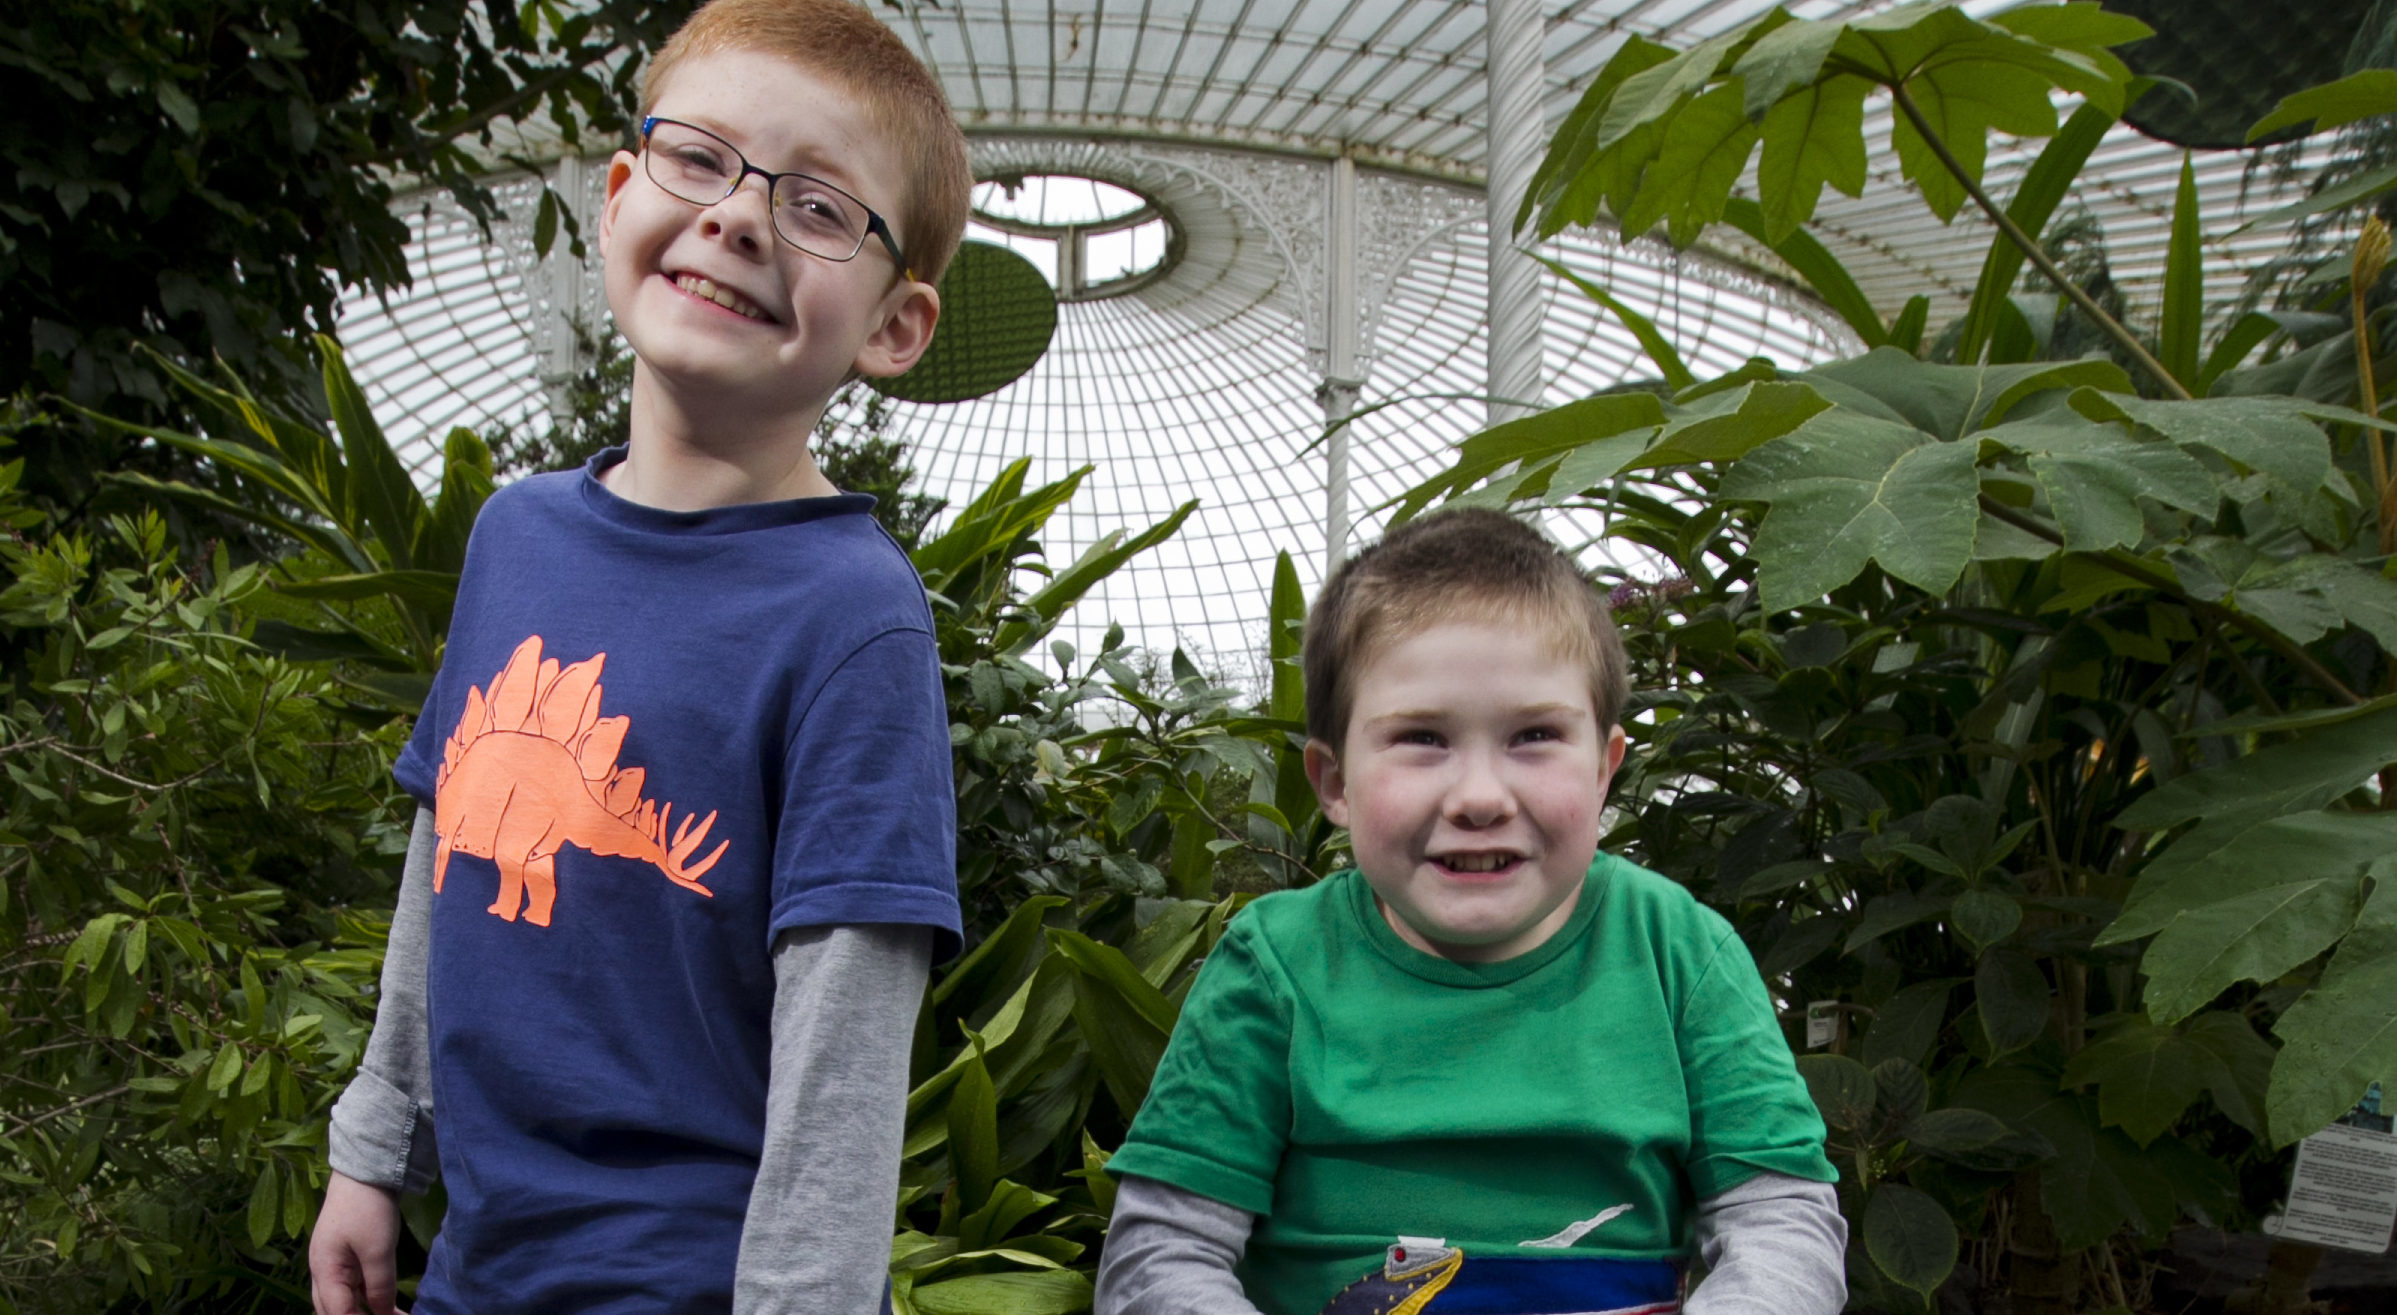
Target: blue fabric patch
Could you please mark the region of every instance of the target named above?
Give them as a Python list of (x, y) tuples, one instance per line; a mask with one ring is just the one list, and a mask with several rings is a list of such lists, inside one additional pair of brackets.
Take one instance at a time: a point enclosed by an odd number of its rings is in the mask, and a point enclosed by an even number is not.
[(1669, 1261), (1640, 1261), (1603, 1258), (1511, 1258), (1468, 1256), (1453, 1280), (1428, 1304), (1427, 1315), (1557, 1315), (1564, 1312), (1598, 1312), (1636, 1309), (1677, 1302), (1680, 1291), (1680, 1269)]

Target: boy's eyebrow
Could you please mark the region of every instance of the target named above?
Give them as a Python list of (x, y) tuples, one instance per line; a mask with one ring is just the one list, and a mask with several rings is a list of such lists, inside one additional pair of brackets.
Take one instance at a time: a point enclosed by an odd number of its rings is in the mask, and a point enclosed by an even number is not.
[[(855, 196), (860, 180), (841, 163), (802, 145), (801, 150), (801, 168), (776, 168), (768, 163), (754, 160), (750, 161), (775, 173), (801, 172), (838, 184)], [(745, 159), (756, 148), (742, 145), (740, 138), (745, 135), (739, 126), (704, 114), (692, 113), (685, 121), (712, 132), (741, 150)]]
[[(1368, 718), (1364, 724), (1374, 725), (1386, 722), (1414, 722), (1436, 720), (1453, 714), (1453, 710), (1445, 708), (1414, 708), (1392, 710)], [(1582, 705), (1553, 701), (1524, 705), (1510, 710), (1513, 716), (1546, 716), (1571, 713), (1582, 710)]]

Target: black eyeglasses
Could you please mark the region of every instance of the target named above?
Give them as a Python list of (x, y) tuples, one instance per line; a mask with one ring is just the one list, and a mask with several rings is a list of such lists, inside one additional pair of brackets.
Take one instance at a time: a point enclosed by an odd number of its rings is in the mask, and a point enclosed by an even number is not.
[(911, 282), (915, 278), (883, 217), (838, 186), (802, 172), (775, 173), (757, 167), (721, 137), (693, 125), (651, 115), (642, 121), (645, 169), (651, 179), (676, 198), (705, 208), (728, 198), (750, 174), (765, 179), (774, 230), (787, 243), (809, 254), (841, 263), (854, 258), (869, 235), (879, 238), (897, 267)]

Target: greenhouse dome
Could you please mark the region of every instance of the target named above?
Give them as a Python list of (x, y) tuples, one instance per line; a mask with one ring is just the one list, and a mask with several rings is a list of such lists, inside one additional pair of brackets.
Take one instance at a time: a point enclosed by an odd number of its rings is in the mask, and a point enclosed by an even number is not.
[[(1038, 480), (1094, 469), (1047, 535), (1050, 561), (1061, 564), (1110, 531), (1150, 525), (1194, 497), (1201, 506), (1177, 536), (1104, 582), (1060, 631), (1084, 646), (1112, 619), (1152, 650), (1185, 646), (1253, 682), (1275, 554), (1290, 551), (1310, 592), (1336, 554), (1375, 533), (1393, 496), (1448, 464), (1455, 443), (1521, 404), (1554, 404), (1656, 374), (1631, 332), (1533, 255), (1551, 259), (1653, 321), (1703, 376), (1760, 355), (1794, 369), (1859, 350), (1857, 335), (1761, 244), (1719, 225), (1687, 249), (1585, 229), (1492, 261), (1493, 215), (1508, 221), (1555, 128), (1605, 61), (1634, 34), (1682, 48), (1757, 17), (1765, 0), (1343, 0), (1283, 7), (1208, 0), (1162, 5), (897, 0), (876, 10), (940, 75), (968, 136), (978, 187), (972, 238), (1015, 248), (1060, 294), (1055, 336), (1045, 357), (1016, 383), (966, 403), (891, 403), (886, 432), (908, 443), (924, 492), (960, 503), (1020, 456)], [(539, 259), (530, 236), (542, 186), (555, 187), (594, 232), (601, 163), (528, 138), (508, 154), (550, 159), (546, 172), (496, 184), (511, 219), (488, 239), (443, 193), (407, 197), (415, 287), (386, 303), (356, 300), (341, 331), (376, 408), (423, 469), (451, 425), (538, 425), (557, 408), (607, 314), (595, 267), (557, 246)], [(1872, 170), (1860, 197), (1827, 192), (1810, 226), (1886, 320), (1926, 290), (1933, 332), (1968, 303), (1992, 229), (1971, 207), (1943, 226), (1899, 175), (1886, 98), (1865, 104)], [(2182, 148), (2117, 124), (2083, 169), (2073, 201), (2104, 236), (2115, 286), (2135, 310), (2159, 299)], [(2285, 199), (2258, 178), (2252, 151), (2194, 154), (2206, 230), (2205, 300), (2217, 318), (2286, 241), (2284, 226), (2240, 227)], [(2011, 194), (2041, 143), (1995, 136), (1989, 190)], [(1593, 516), (1556, 515), (1550, 529), (1597, 561), (1609, 552)], [(1845, 18), (1891, 5), (1807, 0), (1787, 7), (1801, 18)]]

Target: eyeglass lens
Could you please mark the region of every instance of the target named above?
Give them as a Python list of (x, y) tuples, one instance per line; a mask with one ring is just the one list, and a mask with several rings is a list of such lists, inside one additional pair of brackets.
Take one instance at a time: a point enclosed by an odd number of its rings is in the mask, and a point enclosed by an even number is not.
[[(868, 233), (868, 214), (861, 204), (827, 183), (802, 174), (785, 173), (773, 177), (770, 205), (774, 226), (784, 239), (811, 255), (843, 262), (855, 256)], [(651, 130), (645, 155), (650, 178), (670, 193), (694, 205), (713, 205), (731, 194), (743, 178), (745, 161), (735, 149), (711, 134), (680, 124), (659, 120)]]

